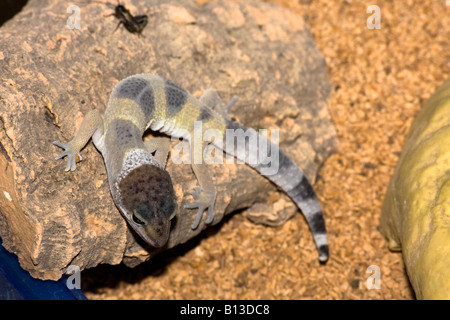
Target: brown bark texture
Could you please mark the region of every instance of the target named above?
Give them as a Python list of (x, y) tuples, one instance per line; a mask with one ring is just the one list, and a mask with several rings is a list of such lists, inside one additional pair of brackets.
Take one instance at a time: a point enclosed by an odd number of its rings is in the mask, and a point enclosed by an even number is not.
[[(171, 79), (198, 97), (209, 87), (215, 88), (226, 103), (234, 94), (240, 98), (230, 113), (247, 127), (279, 129), (281, 148), (298, 163), (313, 182), (321, 165), (337, 146), (335, 130), (328, 112), (327, 100), (330, 90), (324, 60), (301, 17), (284, 8), (263, 2), (214, 2), (201, 5), (194, 1), (128, 1), (123, 4), (134, 14), (148, 14), (148, 23), (141, 36), (131, 33), (121, 26), (114, 32), (118, 19), (109, 15), (113, 9), (107, 4), (82, 2), (74, 3), (80, 10), (80, 28), (69, 28), (77, 19), (75, 8), (65, 1), (29, 1), (20, 13), (0, 27), (0, 235), (6, 248), (16, 254), (22, 267), (30, 272), (32, 276), (43, 279), (59, 279), (69, 265), (77, 265), (83, 270), (103, 263), (135, 266), (162, 251), (188, 241), (209, 226), (202, 224), (195, 230), (190, 229), (191, 217), (196, 211), (181, 208), (194, 200), (186, 193), (198, 184), (188, 164), (175, 165), (169, 160), (167, 168), (173, 180), (180, 208), (167, 245), (157, 250), (148, 247), (132, 233), (112, 201), (102, 157), (91, 142), (81, 151), (83, 158), (74, 172), (64, 172), (65, 162), (53, 160), (61, 151), (51, 143), (55, 140), (66, 142), (72, 138), (84, 115), (93, 108), (104, 111), (112, 89), (121, 79), (136, 73), (154, 73)], [(209, 167), (218, 190), (215, 224), (225, 215), (246, 207), (248, 217), (258, 223), (279, 225), (299, 211), (285, 195), (277, 193), (275, 186), (246, 165), (217, 164)]]

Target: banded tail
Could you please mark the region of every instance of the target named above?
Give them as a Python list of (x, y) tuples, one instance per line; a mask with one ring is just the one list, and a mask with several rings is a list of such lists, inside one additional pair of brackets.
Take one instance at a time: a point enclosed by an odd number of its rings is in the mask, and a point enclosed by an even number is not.
[[(310, 228), (319, 254), (319, 262), (325, 262), (328, 260), (329, 252), (325, 223), (319, 200), (309, 181), (302, 171), (285, 153), (280, 150), (278, 145), (270, 141), (252, 129), (244, 126), (232, 120), (226, 120), (226, 128), (236, 131), (241, 129), (245, 136), (245, 143), (232, 143), (229, 147), (227, 144), (227, 133), (224, 138), (224, 150), (227, 154), (231, 155), (244, 162), (259, 172), (279, 187), (295, 202), (297, 206), (302, 212)], [(249, 141), (253, 142), (257, 141), (257, 146), (266, 145), (271, 155), (278, 151), (278, 163), (258, 163), (256, 164), (248, 160), (256, 155), (250, 155)], [(278, 165), (276, 172), (270, 172), (269, 166)]]

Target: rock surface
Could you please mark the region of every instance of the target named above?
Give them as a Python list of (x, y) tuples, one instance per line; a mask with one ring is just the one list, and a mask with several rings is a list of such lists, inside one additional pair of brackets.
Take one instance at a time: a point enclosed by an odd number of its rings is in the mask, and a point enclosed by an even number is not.
[[(121, 27), (113, 33), (118, 21), (111, 17), (103, 17), (112, 11), (109, 7), (98, 3), (80, 4), (80, 29), (69, 29), (66, 21), (73, 22), (67, 3), (55, 1), (29, 1), (20, 13), (0, 28), (0, 187), (0, 235), (6, 248), (18, 255), (20, 264), (35, 277), (43, 279), (59, 279), (70, 264), (79, 266), (82, 270), (102, 263), (136, 265), (148, 259), (158, 251), (147, 247), (132, 234), (111, 199), (103, 159), (90, 142), (82, 152), (83, 161), (79, 163), (75, 172), (64, 173), (65, 162), (53, 159), (61, 151), (50, 143), (55, 140), (67, 141), (72, 138), (85, 113), (94, 108), (103, 112), (112, 89), (119, 80), (136, 73), (155, 73), (173, 80), (198, 97), (208, 87), (214, 87), (226, 102), (235, 94), (239, 99), (231, 114), (248, 127), (280, 129), (280, 145), (298, 164), (312, 181), (323, 162), (336, 147), (335, 130), (328, 113), (326, 100), (330, 90), (324, 61), (302, 19), (288, 10), (271, 4), (256, 2), (237, 3), (218, 2), (199, 5), (193, 1), (185, 1), (182, 8), (176, 1), (156, 1), (150, 6), (143, 1), (125, 4), (133, 14), (149, 14), (149, 21), (140, 38)], [(215, 224), (225, 215), (257, 203), (248, 216), (258, 222), (279, 225), (298, 211), (284, 194), (277, 194), (272, 184), (245, 165), (212, 165), (210, 169), (218, 190)], [(173, 178), (180, 208), (193, 200), (187, 194), (197, 183), (189, 165), (175, 165), (169, 161), (167, 169)], [(197, 230), (191, 230), (189, 216), (196, 212), (184, 209), (179, 212), (166, 249), (187, 241), (207, 227), (202, 223)]]
[(418, 299), (450, 299), (450, 272), (448, 267), (450, 256), (450, 229), (450, 153), (449, 149), (450, 141), (450, 79), (433, 94), (420, 111), (412, 125), (395, 172), (392, 178), (382, 207), (381, 226), (382, 233), (389, 239), (389, 249), (396, 251), (402, 251), (403, 257), (408, 275)]

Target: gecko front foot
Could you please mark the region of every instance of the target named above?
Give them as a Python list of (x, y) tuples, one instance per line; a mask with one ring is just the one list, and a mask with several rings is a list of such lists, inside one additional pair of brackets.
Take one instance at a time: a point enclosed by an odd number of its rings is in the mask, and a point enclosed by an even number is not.
[(82, 158), (80, 154), (79, 155), (79, 150), (75, 150), (75, 149), (71, 144), (70, 142), (66, 144), (62, 143), (59, 141), (54, 141), (53, 144), (65, 150), (54, 159), (56, 160), (60, 159), (66, 156), (67, 156), (67, 165), (65, 169), (65, 171), (74, 171), (76, 168), (76, 156), (78, 156), (80, 161)]
[(192, 226), (192, 229), (196, 229), (200, 222), (204, 212), (207, 207), (208, 209), (208, 217), (205, 223), (208, 224), (212, 222), (214, 217), (214, 205), (216, 197), (216, 192), (210, 193), (203, 190), (197, 185), (193, 190), (187, 192), (192, 195), (195, 201), (193, 203), (185, 205), (184, 208), (189, 209), (198, 208), (197, 216)]

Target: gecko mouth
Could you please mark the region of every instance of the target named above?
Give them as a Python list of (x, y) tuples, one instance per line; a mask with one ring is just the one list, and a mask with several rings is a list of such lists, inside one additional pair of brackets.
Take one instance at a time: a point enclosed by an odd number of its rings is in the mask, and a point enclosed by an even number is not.
[(160, 247), (164, 246), (167, 242), (169, 237), (170, 231), (171, 222), (166, 220), (167, 221), (163, 221), (161, 220), (154, 223), (150, 223), (142, 227), (145, 231), (146, 235), (149, 239), (149, 241), (152, 245), (156, 247)]
[(166, 219), (162, 214), (152, 215), (150, 218), (144, 219), (138, 214), (134, 211), (131, 217), (127, 218), (131, 227), (135, 230), (140, 237), (149, 244), (153, 246), (158, 248), (164, 246), (167, 242), (169, 237), (171, 225), (171, 221)]

